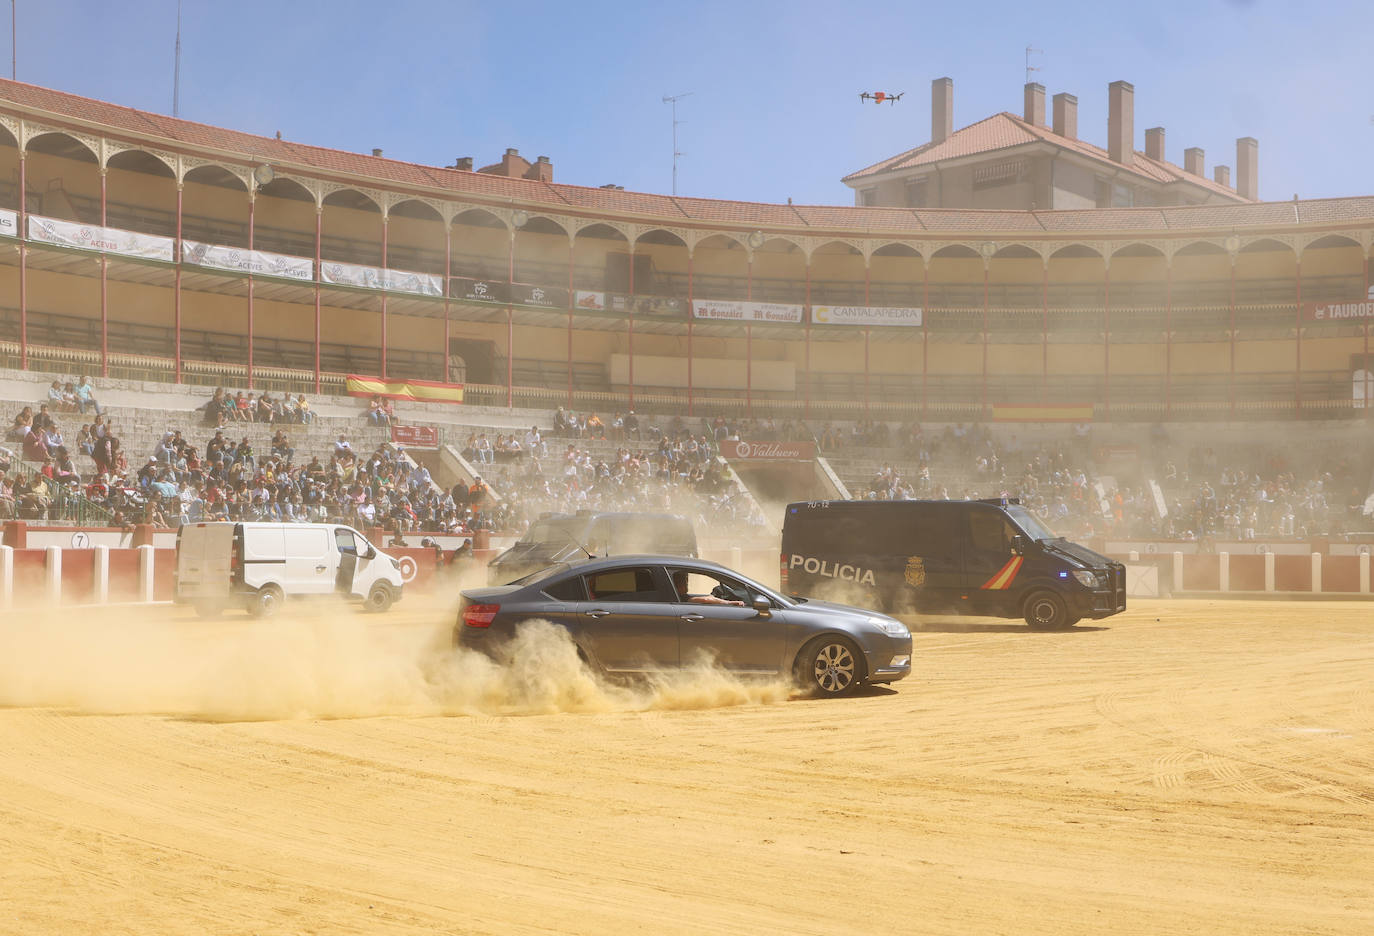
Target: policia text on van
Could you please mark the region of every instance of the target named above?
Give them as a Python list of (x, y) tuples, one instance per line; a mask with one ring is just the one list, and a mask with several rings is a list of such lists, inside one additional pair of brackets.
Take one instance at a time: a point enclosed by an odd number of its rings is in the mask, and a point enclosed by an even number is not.
[(1082, 618), (1103, 618), (1125, 610), (1125, 566), (1054, 534), (1013, 498), (972, 501), (823, 501), (788, 505), (784, 521), (780, 575), (783, 592), (844, 600), (894, 613), (922, 611), (1023, 618), (1034, 628), (1051, 629), (1071, 626)]

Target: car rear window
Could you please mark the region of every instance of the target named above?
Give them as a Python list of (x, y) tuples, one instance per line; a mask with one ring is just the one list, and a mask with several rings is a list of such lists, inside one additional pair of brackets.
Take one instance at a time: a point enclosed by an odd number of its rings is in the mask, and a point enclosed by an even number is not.
[(544, 594), (555, 600), (564, 601), (581, 601), (586, 599), (583, 590), (581, 577), (574, 576), (562, 581), (552, 583), (543, 589)]

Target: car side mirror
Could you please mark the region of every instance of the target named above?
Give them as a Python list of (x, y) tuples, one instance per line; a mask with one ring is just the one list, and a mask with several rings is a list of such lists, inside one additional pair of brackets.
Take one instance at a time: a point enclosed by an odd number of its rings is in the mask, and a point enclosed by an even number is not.
[(377, 557), (377, 553), (374, 547), (369, 546), (368, 551), (364, 554), (364, 558), (369, 559), (373, 559)]
[(753, 599), (752, 606), (759, 616), (764, 617), (771, 617), (772, 603), (765, 597), (761, 596), (757, 596)]
[(1017, 555), (1023, 555), (1027, 547), (1028, 542), (1026, 536), (1019, 534), (1012, 536), (1011, 545), (1012, 552)]

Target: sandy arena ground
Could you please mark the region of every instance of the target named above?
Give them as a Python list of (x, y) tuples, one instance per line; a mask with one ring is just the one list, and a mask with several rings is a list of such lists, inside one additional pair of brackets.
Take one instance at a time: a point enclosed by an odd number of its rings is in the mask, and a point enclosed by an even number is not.
[(532, 635), (528, 670), (507, 673), (439, 651), (449, 612), (408, 601), (383, 619), (329, 609), (258, 624), (238, 615), (208, 624), (171, 607), (0, 617), (0, 932), (29, 934), (754, 933), (1279, 934), (1374, 933), (1374, 603), (1136, 602), (1127, 614), (1067, 633), (1038, 634), (1011, 622), (941, 619), (915, 634), (915, 676), (896, 687), (841, 701), (790, 700), (779, 686), (743, 686), (703, 668), (661, 686), (606, 690), (576, 673), (560, 640)]

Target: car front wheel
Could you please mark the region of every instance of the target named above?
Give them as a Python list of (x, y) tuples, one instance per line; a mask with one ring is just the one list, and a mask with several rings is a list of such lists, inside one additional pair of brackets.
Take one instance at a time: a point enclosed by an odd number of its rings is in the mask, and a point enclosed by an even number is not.
[(853, 643), (846, 638), (832, 635), (819, 638), (807, 645), (799, 656), (796, 669), (798, 683), (813, 695), (821, 697), (839, 697), (851, 693), (864, 678), (864, 666), (860, 653)]
[(391, 589), (384, 583), (377, 583), (370, 591), (364, 605), (365, 610), (372, 613), (380, 613), (389, 609), (393, 601)]

